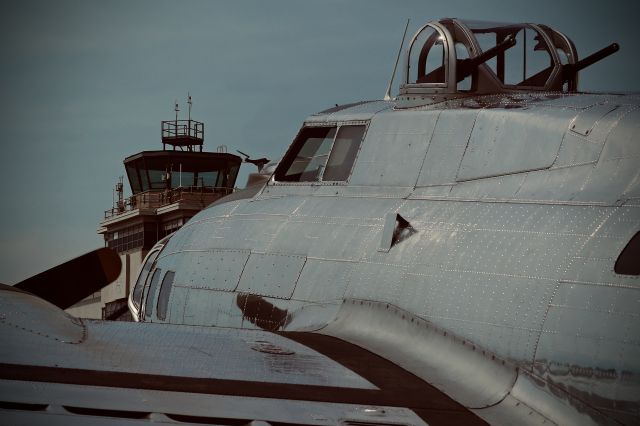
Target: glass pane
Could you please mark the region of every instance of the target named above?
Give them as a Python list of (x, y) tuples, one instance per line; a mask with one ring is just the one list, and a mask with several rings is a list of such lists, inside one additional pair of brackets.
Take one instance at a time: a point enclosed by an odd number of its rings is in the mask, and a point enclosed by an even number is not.
[(516, 45), (505, 52), (505, 65), (504, 84), (515, 85), (526, 79), (525, 74), (524, 67), (526, 59), (525, 58), (525, 46), (526, 46), (524, 34), (525, 30), (523, 29), (516, 34)]
[(526, 80), (519, 84), (526, 86), (544, 86), (550, 75), (553, 70), (554, 64), (550, 49), (542, 36), (536, 31), (532, 29), (525, 29), (526, 41), (526, 66), (525, 64)]
[[(474, 33), (476, 39), (483, 53), (492, 48), (496, 45), (496, 33)], [(484, 62), (493, 72), (497, 74), (497, 61), (495, 57)]]
[(158, 298), (156, 316), (161, 320), (165, 320), (168, 304), (170, 294), (175, 275), (175, 272), (171, 271), (167, 271), (162, 281), (160, 289)]
[(445, 83), (445, 74), (443, 38), (437, 31), (431, 27), (426, 27), (418, 36), (411, 47), (410, 57), (409, 80), (410, 83)]
[[(456, 59), (459, 61), (470, 58), (468, 47), (464, 44), (456, 41), (455, 43)], [(457, 90), (471, 90), (471, 75), (470, 75), (457, 83)]]
[(532, 28), (521, 25), (481, 23), (475, 23), (470, 26), (483, 52), (485, 52), (510, 37), (515, 37), (516, 45), (510, 48), (485, 63), (496, 75), (501, 82), (508, 85), (533, 86), (544, 86), (553, 69), (553, 61), (549, 47), (540, 34)]
[(176, 170), (173, 170), (171, 174), (171, 187), (173, 188), (177, 188), (181, 186), (181, 174), (180, 169)]
[(276, 181), (300, 182), (317, 181), (326, 163), (329, 152), (332, 144), (336, 129), (335, 127), (317, 127), (315, 128), (305, 128), (298, 137), (276, 173)]
[(166, 185), (165, 184), (163, 180), (163, 175), (165, 174), (164, 170), (148, 170), (148, 172), (150, 180), (150, 188), (153, 189), (164, 189)]
[(136, 307), (139, 308), (142, 297), (144, 285), (148, 277), (148, 275), (152, 267), (153, 263), (157, 257), (160, 250), (157, 250), (151, 254), (148, 258), (139, 274), (135, 285), (133, 290), (132, 299), (133, 302)]
[(365, 130), (365, 126), (343, 126), (340, 127), (324, 172), (323, 180), (328, 181), (343, 181), (347, 180), (352, 168)]
[(137, 171), (134, 167), (130, 166), (126, 166), (126, 170), (129, 181), (131, 185), (132, 191), (132, 192), (136, 193), (141, 191), (140, 181), (139, 180), (138, 176)]
[(548, 78), (553, 68), (552, 58), (549, 52), (549, 48), (544, 40), (535, 30), (528, 28), (522, 28), (516, 35), (516, 45), (505, 53), (505, 84), (527, 86), (543, 86)]
[(155, 296), (156, 291), (161, 272), (161, 269), (156, 269), (153, 274), (151, 280), (146, 298), (145, 309), (145, 318), (150, 318), (152, 313), (153, 303)]
[(198, 175), (198, 186), (203, 186), (212, 187), (216, 186), (216, 181), (218, 176), (218, 172), (216, 171), (211, 171), (209, 172), (200, 172)]
[(143, 168), (141, 168), (140, 170), (139, 168), (139, 173), (141, 180), (141, 189), (142, 191), (146, 191), (150, 189), (149, 187), (149, 183), (148, 179), (147, 170)]

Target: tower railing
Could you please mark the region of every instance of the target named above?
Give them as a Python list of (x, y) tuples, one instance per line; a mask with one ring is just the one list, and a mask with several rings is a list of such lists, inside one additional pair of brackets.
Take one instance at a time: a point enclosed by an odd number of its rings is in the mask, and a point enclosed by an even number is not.
[(167, 144), (171, 145), (175, 148), (177, 146), (186, 146), (190, 148), (197, 145), (202, 146), (204, 139), (204, 123), (189, 119), (190, 120), (177, 120), (161, 121), (162, 140), (163, 146)]
[(200, 208), (204, 208), (209, 204), (218, 199), (233, 192), (233, 188), (225, 187), (201, 186), (187, 186), (164, 190), (150, 190), (138, 193), (127, 198), (123, 204), (105, 211), (104, 219), (107, 219), (139, 209), (141, 210), (158, 208), (179, 202), (189, 202), (198, 204)]

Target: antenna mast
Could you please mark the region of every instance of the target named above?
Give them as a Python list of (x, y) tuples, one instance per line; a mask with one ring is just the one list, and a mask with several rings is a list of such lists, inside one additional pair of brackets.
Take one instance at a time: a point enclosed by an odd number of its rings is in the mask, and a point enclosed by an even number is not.
[(383, 99), (386, 101), (390, 101), (392, 99), (390, 94), (393, 81), (394, 80), (396, 71), (401, 54), (405, 39), (410, 20), (408, 17), (404, 31), (401, 43), (396, 60), (390, 81), (389, 82), (385, 95)]

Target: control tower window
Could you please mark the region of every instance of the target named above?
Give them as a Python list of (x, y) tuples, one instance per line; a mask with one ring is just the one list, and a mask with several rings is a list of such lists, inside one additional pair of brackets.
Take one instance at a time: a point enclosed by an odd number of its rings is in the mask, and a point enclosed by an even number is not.
[(446, 73), (444, 43), (444, 37), (432, 27), (425, 27), (414, 40), (411, 49), (409, 64), (409, 75), (408, 81), (411, 83), (446, 83)]
[(275, 172), (275, 180), (285, 182), (346, 181), (351, 173), (366, 127), (362, 125), (344, 125), (339, 127), (308, 127), (302, 129), (289, 151)]

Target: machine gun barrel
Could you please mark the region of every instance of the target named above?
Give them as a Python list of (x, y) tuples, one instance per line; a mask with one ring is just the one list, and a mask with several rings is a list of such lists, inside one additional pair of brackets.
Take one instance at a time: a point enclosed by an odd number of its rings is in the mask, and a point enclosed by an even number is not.
[(472, 74), (475, 69), (481, 64), (504, 52), (515, 45), (516, 41), (515, 37), (510, 37), (478, 56), (473, 58), (463, 60), (458, 62), (457, 71), (457, 81), (459, 82), (463, 80), (468, 76)]
[(564, 76), (565, 81), (573, 78), (578, 72), (587, 67), (611, 55), (619, 50), (619, 46), (617, 43), (613, 43), (608, 46), (586, 57), (574, 64), (567, 64), (563, 66), (563, 70)]
[(619, 50), (619, 45), (616, 43), (612, 43), (612, 44), (580, 60), (573, 66), (576, 72), (577, 72), (611, 55)]

